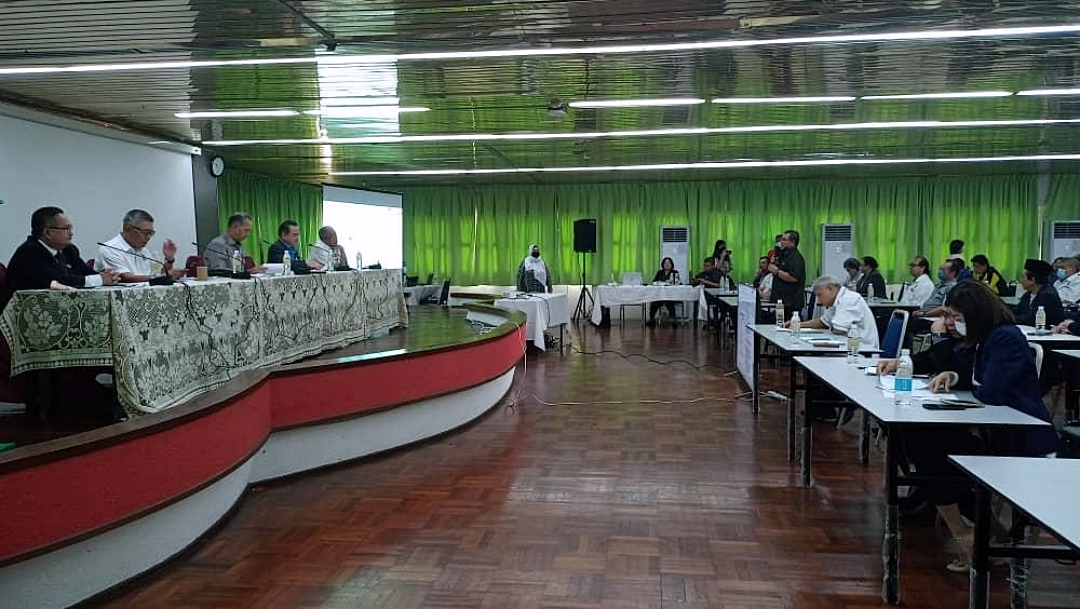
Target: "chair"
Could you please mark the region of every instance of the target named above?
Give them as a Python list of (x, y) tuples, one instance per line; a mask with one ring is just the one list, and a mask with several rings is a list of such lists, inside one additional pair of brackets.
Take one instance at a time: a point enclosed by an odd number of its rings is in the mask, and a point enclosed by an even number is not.
[(450, 285), (450, 279), (446, 279), (443, 284), (438, 297), (430, 297), (424, 300), (421, 304), (430, 305), (437, 305), (441, 306), (447, 304), (448, 300)]
[(1017, 292), (1017, 282), (1011, 282), (1002, 289), (1001, 297), (1015, 297)]
[(895, 300), (899, 302), (903, 300), (903, 297), (906, 290), (909, 284), (905, 282), (901, 284), (901, 288), (898, 296), (896, 296)]
[(816, 294), (812, 291), (811, 291), (808, 298), (805, 309), (799, 312), (803, 320), (809, 320), (814, 318), (814, 315), (817, 304)]
[(1041, 345), (1033, 343), (1029, 343), (1029, 346), (1035, 358), (1036, 362), (1037, 376), (1041, 379), (1041, 374), (1044, 355), (1043, 349)]
[[(624, 327), (625, 319), (625, 311), (626, 307), (636, 307), (640, 308), (641, 314), (641, 320), (643, 328), (647, 320), (647, 307), (646, 303), (636, 304), (620, 305), (620, 327)], [(633, 272), (627, 272), (622, 274), (621, 280), (623, 286), (639, 286), (643, 285), (643, 279), (641, 273)]]
[(885, 330), (884, 336), (881, 343), (881, 358), (891, 359), (898, 357), (904, 341), (910, 317), (910, 313), (905, 310), (894, 310), (891, 315)]
[(416, 287), (418, 284), (419, 276), (406, 276), (406, 287)]
[[(894, 310), (891, 315), (881, 343), (881, 358), (890, 359), (898, 357), (901, 350), (909, 321), (910, 313), (905, 310)], [(851, 407), (846, 405), (841, 411), (837, 421), (838, 429), (851, 418), (847, 415)]]
[(184, 268), (186, 269), (186, 275), (189, 277), (196, 277), (196, 270), (198, 266), (204, 266), (205, 264), (203, 257), (196, 255), (188, 256), (185, 262)]
[(433, 273), (429, 273), (425, 282), (424, 285), (431, 285), (434, 280), (435, 274)]
[(249, 256), (243, 256), (244, 270), (249, 271), (256, 266), (253, 259)]

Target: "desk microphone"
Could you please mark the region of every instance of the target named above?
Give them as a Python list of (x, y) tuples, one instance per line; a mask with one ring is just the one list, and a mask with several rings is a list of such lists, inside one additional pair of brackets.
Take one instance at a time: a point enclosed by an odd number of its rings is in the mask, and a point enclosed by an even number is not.
[[(208, 275), (218, 277), (223, 277), (237, 279), (251, 279), (251, 274), (245, 270), (235, 273), (230, 270), (224, 269), (213, 269), (208, 271)], [(201, 246), (196, 242), (191, 243), (200, 251), (204, 249), (224, 255), (231, 259), (234, 253), (229, 253), (216, 248), (212, 248), (208, 243), (205, 247)]]
[[(311, 273), (311, 268), (307, 265), (306, 261), (298, 259), (291, 259), (289, 270), (294, 274), (299, 275), (306, 275)], [(276, 244), (263, 239), (259, 240), (271, 248)]]
[[(154, 258), (131, 251), (124, 250), (98, 241), (97, 245), (139, 258), (160, 264), (163, 268), (167, 265), (163, 262)], [(166, 286), (173, 285), (175, 282), (170, 275), (166, 274), (162, 276), (153, 277), (148, 281), (149, 285), (156, 286)]]

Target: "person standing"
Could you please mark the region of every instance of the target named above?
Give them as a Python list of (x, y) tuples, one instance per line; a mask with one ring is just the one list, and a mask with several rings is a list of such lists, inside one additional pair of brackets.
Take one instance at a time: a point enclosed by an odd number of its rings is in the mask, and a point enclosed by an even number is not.
[(800, 235), (796, 230), (786, 230), (781, 236), (779, 240), (781, 251), (777, 258), (769, 265), (769, 271), (774, 277), (770, 301), (774, 302), (783, 301), (785, 309), (784, 314), (785, 319), (790, 318), (792, 312), (802, 309), (805, 303), (805, 261), (799, 249)]
[(528, 254), (519, 266), (517, 281), (518, 291), (529, 293), (544, 293), (551, 292), (551, 275), (545, 262), (541, 257), (541, 252), (538, 244), (531, 244)]

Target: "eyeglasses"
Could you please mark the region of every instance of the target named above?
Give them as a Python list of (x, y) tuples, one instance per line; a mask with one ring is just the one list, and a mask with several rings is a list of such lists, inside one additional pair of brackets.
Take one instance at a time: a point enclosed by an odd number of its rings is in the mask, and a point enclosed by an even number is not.
[(75, 226), (71, 225), (66, 226), (52, 227), (45, 227), (46, 230), (55, 230), (62, 231), (73, 232)]
[(144, 229), (133, 226), (129, 226), (127, 227), (141, 234), (147, 238), (152, 238), (156, 233), (156, 231), (152, 229)]

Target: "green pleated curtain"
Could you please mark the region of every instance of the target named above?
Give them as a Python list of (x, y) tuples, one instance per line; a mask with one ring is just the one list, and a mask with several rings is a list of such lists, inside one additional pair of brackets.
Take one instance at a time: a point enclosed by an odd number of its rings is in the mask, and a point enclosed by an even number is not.
[(316, 242), (322, 219), (323, 194), (320, 187), (230, 169), (221, 177), (218, 184), (219, 203), (218, 207), (219, 223), (223, 232), (227, 226), (228, 216), (238, 212), (246, 212), (253, 217), (253, 228), (250, 236), (243, 244), (244, 251), (258, 264), (265, 262), (268, 246), (262, 241), (275, 242), (278, 238), (278, 228), (281, 222), (287, 219), (295, 220), (299, 224), (304, 257), (310, 255), (306, 246)]
[[(450, 278), (455, 284), (514, 284), (517, 268), (530, 243), (539, 243), (556, 283), (578, 284), (581, 276), (582, 256), (573, 252), (573, 220), (580, 218), (597, 218), (599, 252), (585, 257), (588, 284), (610, 281), (625, 272), (641, 272), (648, 278), (659, 266), (659, 230), (662, 225), (689, 225), (691, 237), (691, 263), (696, 269), (718, 238), (726, 239), (733, 254), (736, 278), (750, 279), (758, 257), (768, 249), (775, 234), (789, 227), (800, 231), (809, 275), (819, 270), (821, 224), (848, 223), (854, 225), (856, 256), (875, 255), (888, 281), (908, 280), (907, 263), (914, 255), (923, 254), (935, 265), (946, 256), (948, 242), (956, 237), (966, 241), (965, 258), (984, 253), (1005, 276), (1016, 278), (1026, 258), (1039, 256), (1039, 216), (1037, 175), (979, 175), (926, 177), (717, 181), (416, 187), (404, 189), (404, 254), (412, 272)], [(1080, 175), (1054, 175), (1047, 197), (1044, 220), (1080, 218)]]

